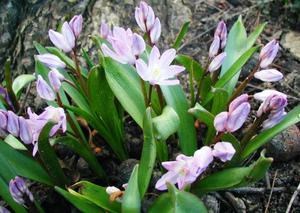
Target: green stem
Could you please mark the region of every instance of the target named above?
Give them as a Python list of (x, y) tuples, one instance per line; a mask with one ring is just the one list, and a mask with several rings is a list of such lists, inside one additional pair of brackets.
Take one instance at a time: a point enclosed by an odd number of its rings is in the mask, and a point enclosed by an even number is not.
[(83, 78), (81, 72), (81, 70), (79, 65), (79, 61), (77, 57), (76, 49), (74, 47), (73, 51), (73, 55), (72, 53), (73, 59), (73, 60), (75, 63), (75, 68), (76, 66), (75, 70), (76, 74), (78, 77), (78, 79), (79, 83), (85, 94), (86, 95), (88, 95), (88, 91), (86, 83)]
[(195, 97), (194, 84), (193, 80), (194, 78), (192, 70), (194, 69), (192, 69), (193, 65), (193, 61), (191, 64), (191, 72), (189, 74), (189, 85), (191, 97), (191, 102), (190, 106), (191, 105), (190, 107), (193, 107), (195, 104)]
[(149, 107), (151, 104), (151, 99), (152, 93), (153, 85), (150, 84), (148, 93), (148, 97), (146, 107)]
[(141, 77), (140, 79), (141, 87), (144, 98), (145, 105), (147, 108), (148, 102), (147, 95), (146, 86), (144, 81)]
[(198, 82), (197, 87), (197, 92), (196, 96), (195, 101), (193, 104), (193, 106), (200, 100), (200, 96), (202, 88), (203, 82), (203, 81), (205, 77), (208, 73), (208, 70), (207, 72), (209, 65), (209, 64), (211, 60), (212, 59), (208, 58), (205, 66), (204, 73), (201, 78)]
[(159, 85), (155, 85), (156, 90), (159, 98), (160, 108), (161, 106), (161, 111), (162, 111), (164, 107), (164, 103), (163, 94), (161, 89)]

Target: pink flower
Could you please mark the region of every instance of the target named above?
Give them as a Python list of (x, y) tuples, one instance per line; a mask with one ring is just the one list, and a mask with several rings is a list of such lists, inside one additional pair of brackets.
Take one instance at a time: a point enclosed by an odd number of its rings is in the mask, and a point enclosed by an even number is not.
[(254, 94), (254, 98), (257, 100), (263, 101), (267, 99), (268, 96), (276, 94), (284, 97), (287, 98), (287, 96), (285, 94), (275, 90), (267, 89), (265, 90), (261, 91), (263, 92), (256, 93)]
[(83, 19), (82, 15), (76, 15), (70, 20), (69, 25), (73, 32), (76, 38), (79, 37), (80, 34), (82, 30)]
[(222, 112), (215, 116), (214, 123), (215, 129), (219, 132), (234, 132), (240, 128), (244, 123), (250, 112), (250, 105), (248, 101), (248, 94), (244, 94), (240, 96), (233, 100), (229, 106), (229, 111), (227, 112)]
[(112, 49), (108, 48), (106, 44), (102, 44), (101, 48), (105, 56), (109, 56), (115, 60), (123, 64), (134, 64), (136, 60), (136, 58), (140, 56), (144, 51), (146, 46), (144, 41), (142, 37), (138, 34), (134, 33), (129, 29), (126, 30), (120, 27), (114, 27), (112, 36), (108, 36), (108, 40), (111, 44), (112, 45)]
[(160, 37), (161, 33), (161, 24), (159, 18), (156, 18), (153, 26), (150, 31), (150, 36), (151, 42), (152, 44), (156, 44), (158, 41)]
[(75, 36), (73, 31), (70, 26), (68, 22), (64, 22), (62, 26), (62, 32), (60, 33), (53, 30), (49, 30), (49, 37), (52, 43), (58, 48), (63, 50), (63, 51), (67, 53), (71, 51), (75, 46)]
[(227, 39), (227, 29), (226, 25), (224, 21), (220, 21), (218, 24), (218, 25), (215, 31), (214, 37), (218, 37), (220, 38), (221, 48), (223, 49), (225, 47)]
[(209, 52), (209, 57), (212, 58), (216, 56), (219, 50), (220, 46), (220, 40), (219, 36), (215, 36), (217, 37), (214, 37), (214, 39), (210, 47)]
[(208, 68), (209, 73), (210, 72), (213, 72), (219, 69), (223, 63), (226, 57), (226, 53), (224, 52), (222, 53), (221, 53), (214, 58), (210, 64)]
[(108, 36), (112, 36), (112, 33), (107, 23), (103, 22), (102, 22), (100, 26), (100, 36), (105, 39), (109, 38), (108, 37)]
[(6, 131), (13, 135), (13, 136), (18, 137), (19, 135), (20, 128), (19, 125), (18, 117), (15, 113), (11, 111), (7, 111), (7, 126)]
[(283, 78), (283, 74), (277, 70), (275, 69), (265, 69), (267, 70), (262, 70), (255, 73), (254, 76), (256, 78), (263, 81), (268, 82), (273, 82), (281, 80)]
[(161, 55), (157, 47), (155, 46), (154, 46), (151, 51), (150, 55), (149, 56), (148, 65), (141, 59), (137, 60), (136, 63), (136, 68), (138, 73), (143, 80), (148, 82), (153, 85), (157, 84), (160, 85), (172, 85), (179, 84), (179, 80), (175, 79), (173, 79), (176, 75), (183, 71), (184, 71), (184, 67), (175, 65), (170, 65), (174, 59), (176, 55), (176, 50), (174, 49), (170, 49), (166, 51)]
[(55, 55), (47, 53), (39, 55), (36, 56), (38, 60), (50, 68), (65, 68), (66, 66), (66, 65), (63, 61), (62, 62), (60, 58)]
[(277, 54), (279, 49), (279, 45), (277, 41), (274, 39), (264, 46), (261, 51), (259, 57), (260, 62), (260, 66), (261, 68), (265, 68), (271, 64), (275, 58)]
[(61, 86), (61, 83), (65, 78), (57, 69), (53, 68), (48, 74), (48, 78), (50, 83), (52, 87), (55, 92), (58, 92)]
[(212, 152), (214, 157), (218, 158), (223, 162), (225, 162), (231, 160), (235, 153), (236, 152), (234, 148), (231, 143), (227, 142), (219, 142), (214, 145), (214, 148)]
[(39, 75), (38, 78), (36, 86), (37, 92), (40, 97), (46, 100), (51, 101), (55, 100), (56, 97), (54, 92), (50, 86), (48, 84), (42, 77), (43, 76)]

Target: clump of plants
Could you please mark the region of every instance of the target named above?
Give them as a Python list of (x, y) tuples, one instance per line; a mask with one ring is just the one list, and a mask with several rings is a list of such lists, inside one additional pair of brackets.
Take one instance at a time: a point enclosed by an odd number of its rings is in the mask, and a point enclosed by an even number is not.
[[(276, 90), (266, 90), (253, 94), (248, 94), (244, 91), (253, 78), (266, 82), (280, 81), (284, 77), (281, 72), (274, 68), (273, 63), (279, 49), (278, 41), (273, 40), (264, 45), (254, 45), (265, 25), (259, 25), (248, 37), (240, 17), (228, 33), (226, 23), (221, 21), (216, 28), (212, 42), (209, 48), (206, 61), (203, 65), (191, 57), (177, 52), (189, 27), (188, 22), (183, 25), (172, 47), (166, 50), (159, 49), (159, 41), (162, 29), (160, 21), (150, 6), (142, 1), (135, 10), (135, 19), (140, 29), (138, 33), (118, 26), (111, 27), (103, 21), (99, 34), (90, 36), (97, 48), (97, 60), (89, 55), (79, 44), (83, 21), (82, 15), (78, 15), (60, 25), (59, 29), (54, 30), (50, 29), (48, 35), (54, 47), (44, 47), (40, 44), (34, 43), (38, 53), (35, 57), (35, 75), (21, 75), (12, 80), (9, 61), (5, 65), (5, 79), (0, 90), (0, 127), (2, 140), (0, 144), (0, 195), (8, 205), (0, 208), (0, 212), (9, 212), (9, 209), (16, 212), (45, 212), (38, 198), (27, 186), (26, 179), (52, 187), (63, 197), (83, 212), (140, 212), (143, 199), (147, 193), (155, 191), (159, 196), (149, 208), (148, 212), (207, 212), (201, 198), (205, 193), (249, 185), (261, 179), (272, 163), (272, 158), (266, 158), (263, 150), (258, 158), (255, 154), (261, 147), (286, 128), (300, 121), (300, 106), (296, 106), (292, 111), (286, 113), (287, 95)], [(134, 167), (128, 183), (124, 183), (122, 190), (109, 184), (106, 171), (101, 167), (106, 162), (99, 162), (95, 155), (95, 136), (101, 136), (119, 162), (130, 159), (124, 137), (125, 115), (129, 115), (143, 131), (144, 137), (142, 152), (138, 164)], [(85, 180), (74, 182), (65, 175), (54, 148), (58, 144), (62, 144), (85, 160), (94, 173), (94, 176), (104, 184), (100, 186)], [(35, 80), (37, 93), (48, 105), (40, 114), (24, 108), (27, 94), (24, 89)], [(257, 51), (259, 58), (252, 70), (247, 73), (247, 77), (238, 84), (241, 69)], [(177, 76), (184, 73), (188, 74), (189, 92), (188, 99)], [(181, 153), (173, 160), (167, 146), (169, 141), (175, 141)], [(159, 169), (162, 173), (154, 188), (148, 187), (155, 169)], [(253, 102), (261, 103), (259, 108), (251, 108)], [(254, 155), (253, 161), (249, 162), (249, 158)]]

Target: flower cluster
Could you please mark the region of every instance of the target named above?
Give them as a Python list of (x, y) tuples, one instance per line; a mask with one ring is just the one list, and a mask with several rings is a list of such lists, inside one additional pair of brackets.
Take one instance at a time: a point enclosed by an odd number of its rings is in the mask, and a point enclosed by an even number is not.
[(198, 176), (202, 174), (212, 162), (214, 157), (219, 158), (223, 162), (227, 161), (231, 159), (235, 153), (235, 150), (231, 143), (227, 142), (219, 142), (214, 145), (213, 149), (207, 146), (204, 146), (200, 149), (196, 151), (192, 157), (186, 156), (181, 154), (176, 157), (176, 161), (163, 162), (162, 165), (168, 172), (161, 177), (157, 182), (155, 188), (159, 190), (166, 190), (167, 188), (166, 183), (170, 183), (177, 184), (179, 189), (182, 189), (189, 184), (193, 183), (198, 177)]
[(13, 111), (8, 111), (0, 110), (0, 129), (16, 137), (18, 137), (22, 140), (24, 144), (30, 144), (34, 145), (33, 151), (33, 155), (35, 155), (38, 149), (37, 143), (40, 133), (47, 122), (51, 121), (57, 124), (51, 130), (50, 136), (53, 136), (60, 128), (64, 133), (66, 130), (66, 117), (63, 108), (57, 108), (50, 106), (45, 108), (44, 112), (39, 115), (32, 112), (29, 107), (28, 110), (29, 119), (25, 119), (24, 117), (16, 115)]
[(15, 201), (16, 202), (22, 205), (23, 205), (27, 202), (25, 201), (29, 201), (33, 202), (34, 200), (34, 198), (32, 194), (28, 188), (24, 179), (18, 176), (9, 181), (9, 190), (12, 197)]

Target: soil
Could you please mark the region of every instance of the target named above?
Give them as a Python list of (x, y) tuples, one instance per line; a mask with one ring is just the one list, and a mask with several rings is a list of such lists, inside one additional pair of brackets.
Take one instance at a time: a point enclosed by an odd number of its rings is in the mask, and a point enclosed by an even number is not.
[[(299, 8), (285, 6), (282, 1), (230, 0), (226, 1), (206, 0), (208, 1), (195, 0), (152, 1), (153, 8), (162, 21), (163, 29), (161, 48), (166, 48), (171, 44), (184, 20), (191, 19), (191, 26), (184, 42), (180, 49), (180, 53), (191, 55), (201, 63), (205, 63), (208, 47), (211, 41), (214, 29), (219, 20), (224, 19), (229, 27), (241, 14), (248, 32), (252, 31), (256, 23), (267, 21), (268, 25), (257, 43), (265, 43), (274, 38), (280, 40), (289, 31), (300, 31)], [(289, 202), (300, 181), (300, 157), (296, 156), (293, 160), (273, 163), (266, 178), (251, 186), (245, 191), (229, 191), (212, 193), (205, 199), (211, 213), (212, 212), (264, 212), (267, 206), (269, 212), (285, 212)], [(95, 140), (97, 145), (102, 151), (96, 154), (99, 160), (105, 168), (109, 175), (109, 184), (119, 187), (128, 181), (131, 172), (141, 152), (143, 138), (141, 130), (130, 118), (126, 118), (125, 136), (131, 159), (122, 162), (118, 162), (109, 148), (100, 137)], [(272, 84), (255, 81), (247, 90), (252, 94), (265, 88), (275, 88), (280, 91), (287, 93), (289, 101), (288, 110), (299, 104), (300, 96), (300, 90), (299, 81), (295, 80), (300, 77), (300, 60), (287, 49), (282, 48), (275, 62), (280, 68), (284, 75), (289, 77), (285, 80)], [(27, 44), (35, 38), (42, 42), (47, 42), (40, 38), (42, 31), (37, 35), (28, 38), (24, 35), (31, 26), (36, 25), (42, 21), (30, 19), (32, 24), (27, 24), (25, 30), (12, 33), (14, 44), (10, 46), (9, 51), (5, 53), (5, 57), (10, 56), (15, 57), (14, 66), (18, 73), (31, 72), (32, 67), (32, 58), (28, 58), (29, 53), (33, 56), (32, 44)], [(127, 14), (133, 14), (135, 2), (125, 3), (121, 1), (110, 0), (106, 2), (100, 1), (83, 1), (81, 9), (77, 7), (76, 11), (83, 11), (90, 27), (85, 26), (86, 35), (96, 31), (95, 22), (101, 23), (99, 18), (87, 18), (91, 14), (95, 16), (95, 11), (103, 5), (111, 11), (112, 5), (116, 4), (121, 17), (116, 22), (121, 25), (131, 27), (135, 26), (134, 18)], [(95, 179), (86, 162), (62, 146), (57, 146), (56, 150), (63, 163), (67, 175), (75, 182), (81, 179), (88, 180), (99, 184), (103, 184), (100, 180)], [(37, 183), (32, 183), (31, 189), (48, 212), (77, 212), (68, 202), (59, 197), (51, 188), (47, 188)], [(143, 205), (144, 212), (157, 196), (158, 192), (153, 190), (155, 181), (162, 175), (158, 167), (154, 171), (150, 193), (146, 194), (147, 198)], [(49, 5), (49, 9), (54, 7), (47, 1), (29, 1), (28, 5), (34, 4), (37, 8), (23, 8), (22, 11), (30, 11), (35, 14), (39, 11), (38, 6)], [(178, 152), (175, 141), (171, 140), (168, 143), (170, 155), (173, 159)], [(257, 55), (242, 70), (241, 80), (254, 65)], [(300, 196), (294, 200), (291, 212), (300, 212)], [(55, 11), (54, 17), (56, 21), (64, 15), (62, 10)], [(39, 100), (33, 99), (29, 105), (38, 107), (42, 105)], [(14, 25), (24, 26), (24, 22), (15, 19)], [(186, 76), (182, 76), (182, 82), (187, 91)], [(90, 44), (83, 40), (82, 45), (90, 50)], [(270, 195), (272, 182), (274, 181), (274, 190), (268, 204)], [(54, 26), (56, 22), (50, 24), (48, 20), (44, 27)], [(18, 42), (25, 42), (18, 50)], [(257, 192), (256, 189), (264, 189), (264, 192)], [(109, 12), (102, 12), (101, 17)], [(1, 57), (0, 65), (4, 57)], [(44, 11), (41, 16), (45, 17)], [(116, 18), (110, 14), (112, 19)], [(32, 97), (36, 96), (33, 92)]]

